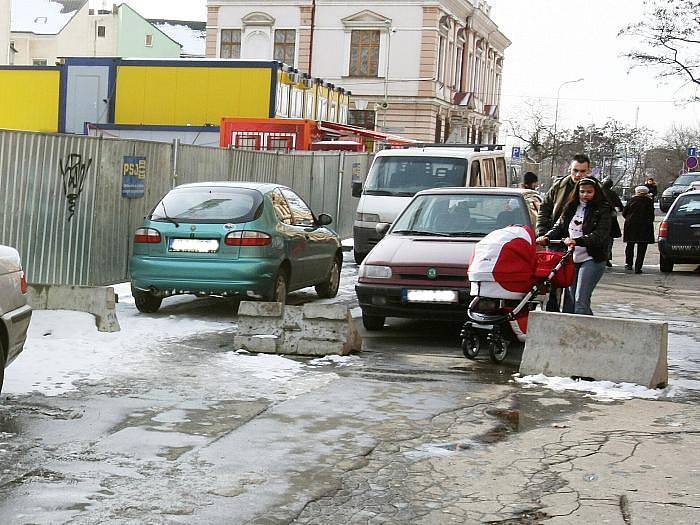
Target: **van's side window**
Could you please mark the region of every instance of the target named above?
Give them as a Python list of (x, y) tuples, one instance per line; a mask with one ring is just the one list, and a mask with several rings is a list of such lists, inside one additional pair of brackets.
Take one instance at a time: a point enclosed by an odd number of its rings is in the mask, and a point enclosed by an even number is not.
[(506, 168), (505, 159), (501, 157), (496, 158), (496, 186), (502, 187), (506, 187), (507, 185)]
[(494, 159), (489, 158), (487, 159), (483, 159), (483, 163), (482, 170), (483, 168), (482, 179), (484, 185), (490, 187), (495, 186), (495, 168)]
[(477, 160), (473, 160), (471, 164), (470, 181), (470, 186), (482, 186), (481, 172), (480, 167), (480, 162)]

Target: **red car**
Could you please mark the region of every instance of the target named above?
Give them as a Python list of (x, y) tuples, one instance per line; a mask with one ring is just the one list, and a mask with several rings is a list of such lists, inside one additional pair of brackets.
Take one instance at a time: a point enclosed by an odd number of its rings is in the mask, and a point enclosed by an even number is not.
[(364, 326), (369, 330), (381, 330), (387, 317), (463, 321), (466, 317), (469, 292), (467, 269), (474, 245), (491, 231), (513, 224), (534, 225), (541, 200), (537, 192), (530, 190), (503, 188), (440, 188), (418, 192), (386, 233), (385, 237), (374, 247), (360, 266), (356, 292), (362, 312)]

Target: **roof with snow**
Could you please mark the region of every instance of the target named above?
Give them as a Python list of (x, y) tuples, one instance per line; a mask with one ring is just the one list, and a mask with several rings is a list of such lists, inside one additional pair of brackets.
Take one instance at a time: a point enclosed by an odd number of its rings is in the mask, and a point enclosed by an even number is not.
[(147, 19), (150, 23), (182, 46), (182, 56), (203, 57), (206, 55), (205, 47), (206, 41), (206, 22), (192, 21), (184, 21), (161, 19)]
[(11, 32), (29, 32), (37, 34), (53, 35), (60, 32), (80, 8), (86, 4), (88, 0), (12, 0), (11, 11)]

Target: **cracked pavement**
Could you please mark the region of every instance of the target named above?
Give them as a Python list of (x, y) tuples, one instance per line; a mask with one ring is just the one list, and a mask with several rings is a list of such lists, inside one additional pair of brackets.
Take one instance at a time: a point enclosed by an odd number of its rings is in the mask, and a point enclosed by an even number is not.
[[(16, 524), (302, 524), (605, 523), (616, 524), (665, 523), (700, 523), (700, 338), (696, 273), (629, 275), (613, 267), (595, 293), (595, 312), (669, 321), (670, 334), (669, 373), (681, 389), (677, 396), (661, 400), (596, 401), (579, 392), (560, 392), (520, 386), (510, 379), (517, 365), (464, 360), (453, 327), (392, 320), (385, 332), (365, 335), (365, 351), (349, 365), (312, 366), (307, 359), (299, 359), (273, 379), (257, 373), (253, 356), (233, 356), (230, 331), (193, 335), (183, 340), (168, 340), (148, 350), (143, 360), (101, 381), (83, 380), (76, 391), (52, 398), (36, 393), (4, 397), (0, 410), (0, 522)], [(229, 312), (200, 302), (178, 305), (172, 312), (218, 319)], [(346, 261), (344, 278), (353, 272)]]

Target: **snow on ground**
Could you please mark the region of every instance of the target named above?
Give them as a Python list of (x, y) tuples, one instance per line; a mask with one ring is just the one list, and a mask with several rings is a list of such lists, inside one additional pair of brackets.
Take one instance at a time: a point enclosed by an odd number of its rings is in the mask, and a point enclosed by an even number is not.
[(77, 389), (72, 382), (78, 379), (96, 381), (128, 369), (144, 357), (157, 342), (205, 332), (215, 332), (233, 327), (233, 322), (199, 320), (183, 315), (174, 315), (158, 317), (140, 314), (135, 307), (128, 283), (115, 285), (115, 291), (119, 296), (117, 315), (122, 331), (110, 333), (97, 332), (93, 315), (81, 312), (58, 310), (34, 310), (24, 350), (6, 371), (3, 393), (22, 394), (36, 391), (48, 396), (55, 396)]
[(632, 383), (614, 383), (610, 381), (589, 381), (558, 377), (549, 377), (542, 374), (532, 375), (522, 377), (518, 374), (514, 374), (514, 380), (526, 388), (541, 387), (547, 388), (557, 392), (568, 390), (587, 392), (586, 396), (601, 401), (608, 401), (623, 400), (635, 398), (654, 399), (673, 397), (677, 391), (673, 385), (663, 389), (651, 389)]

